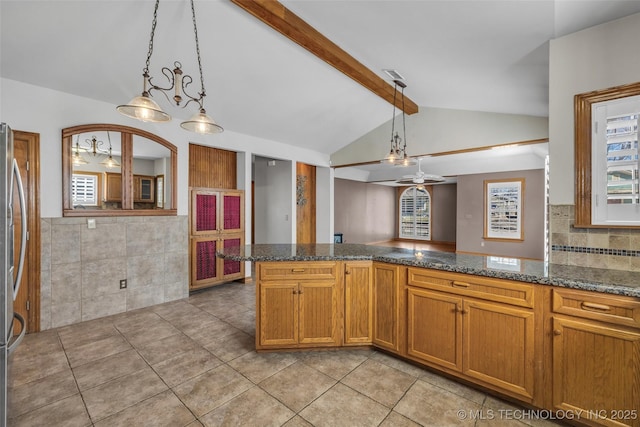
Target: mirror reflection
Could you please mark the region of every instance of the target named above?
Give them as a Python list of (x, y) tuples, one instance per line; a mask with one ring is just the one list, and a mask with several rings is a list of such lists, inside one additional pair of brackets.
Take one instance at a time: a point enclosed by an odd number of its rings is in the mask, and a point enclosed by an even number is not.
[[(165, 202), (158, 204), (156, 200), (167, 201), (171, 199), (170, 194), (171, 188), (164, 184), (165, 176), (170, 180), (171, 170), (171, 153), (169, 149), (157, 143), (139, 135), (133, 135), (133, 193), (134, 209), (152, 209), (156, 208), (165, 209), (171, 209), (170, 205)], [(157, 193), (162, 190), (162, 194)]]
[(64, 189), (63, 204), (65, 216), (122, 215), (134, 211), (136, 215), (175, 215), (175, 171), (177, 159), (177, 149), (173, 144), (148, 132), (124, 126), (123, 125), (84, 125), (63, 129), (63, 179)]
[(72, 167), (71, 188), (72, 205), (74, 209), (121, 209), (122, 197), (121, 160), (121, 136), (120, 132), (100, 131), (81, 133), (72, 136), (71, 163)]

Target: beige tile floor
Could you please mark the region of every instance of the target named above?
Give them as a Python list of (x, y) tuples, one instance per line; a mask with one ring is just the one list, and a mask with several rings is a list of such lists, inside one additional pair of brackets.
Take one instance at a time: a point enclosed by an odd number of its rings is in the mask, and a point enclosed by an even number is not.
[[(255, 321), (255, 289), (251, 284), (229, 283), (191, 296), (187, 299), (29, 335), (11, 357), (9, 368), (8, 414), (10, 426), (190, 426), (435, 426), (462, 425), (532, 426), (554, 425), (546, 420), (522, 420), (515, 406), (374, 350), (351, 350), (304, 352), (258, 353), (254, 351)], [(473, 410), (484, 419), (470, 419)], [(468, 416), (465, 420), (458, 416), (458, 410)]]

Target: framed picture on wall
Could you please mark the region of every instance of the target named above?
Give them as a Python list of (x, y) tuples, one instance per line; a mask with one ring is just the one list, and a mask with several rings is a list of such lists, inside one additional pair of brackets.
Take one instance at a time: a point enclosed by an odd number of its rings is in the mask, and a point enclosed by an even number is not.
[(495, 180), (484, 180), (484, 201), (485, 205), (484, 232), (484, 239), (493, 240), (523, 240), (523, 206), (525, 182), (524, 178), (519, 178), (515, 179)]

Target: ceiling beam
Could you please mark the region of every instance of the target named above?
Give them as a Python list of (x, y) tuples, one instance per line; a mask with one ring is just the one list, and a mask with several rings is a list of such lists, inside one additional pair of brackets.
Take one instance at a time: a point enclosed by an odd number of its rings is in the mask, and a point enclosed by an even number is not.
[[(394, 104), (394, 87), (376, 74), (288, 9), (278, 1), (270, 0), (230, 0), (234, 3), (318, 57), (388, 102)], [(418, 112), (417, 104), (405, 96), (404, 101), (404, 110), (406, 114), (413, 114)], [(402, 100), (399, 95), (396, 100), (396, 108), (403, 109)]]

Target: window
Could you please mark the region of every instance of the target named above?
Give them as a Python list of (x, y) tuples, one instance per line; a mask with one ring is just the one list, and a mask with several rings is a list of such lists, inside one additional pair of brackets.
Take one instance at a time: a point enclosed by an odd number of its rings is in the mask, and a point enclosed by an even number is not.
[(411, 187), (403, 191), (399, 199), (400, 215), (399, 237), (424, 240), (431, 240), (430, 231), (430, 214), (431, 210), (430, 201), (430, 194), (425, 188)]
[(576, 203), (575, 227), (635, 228), (640, 226), (640, 208), (638, 126), (640, 111), (640, 82), (627, 85), (576, 95), (575, 100)]
[(71, 188), (72, 204), (75, 206), (97, 206), (100, 200), (99, 191), (100, 186), (99, 181), (99, 174), (88, 172), (77, 172), (72, 175)]
[(594, 131), (592, 146), (592, 223), (597, 224), (627, 224), (640, 223), (640, 214), (638, 180), (639, 163), (638, 150), (638, 117), (640, 113), (640, 95), (619, 100), (596, 103), (592, 108)]

